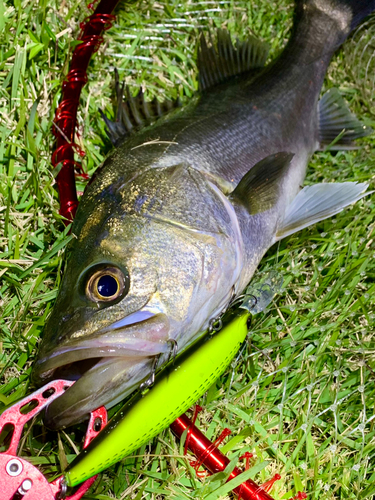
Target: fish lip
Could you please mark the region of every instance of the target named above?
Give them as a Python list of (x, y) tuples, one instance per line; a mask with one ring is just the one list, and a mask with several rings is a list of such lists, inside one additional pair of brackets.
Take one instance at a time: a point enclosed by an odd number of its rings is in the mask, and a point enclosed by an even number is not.
[[(131, 384), (124, 386), (120, 376), (120, 384), (116, 383), (116, 376), (113, 380), (113, 368), (111, 374), (111, 367), (115, 366), (115, 372), (121, 371), (124, 375), (131, 366), (122, 358), (105, 358), (100, 360), (90, 368), (58, 398), (47, 407), (43, 419), (45, 425), (52, 430), (58, 430), (76, 424), (87, 419), (94, 410), (101, 406), (105, 406), (108, 409), (114, 406), (138, 388), (144, 378), (148, 376), (148, 372), (143, 373), (144, 365), (142, 367), (142, 371), (137, 373)], [(131, 359), (131, 365), (136, 366), (143, 358)], [(100, 384), (103, 375), (105, 378), (104, 384)], [(115, 379), (114, 387), (110, 386)], [(149, 361), (149, 366), (152, 366), (152, 361)], [(106, 373), (109, 368), (109, 373)]]
[[(157, 342), (151, 343), (144, 340), (144, 350), (140, 352), (139, 347), (142, 346), (142, 339), (132, 338), (121, 339), (121, 335), (136, 325), (142, 326), (151, 320), (159, 316), (162, 322), (166, 315), (155, 312), (145, 310), (132, 313), (124, 318), (96, 331), (90, 335), (90, 338), (85, 340), (77, 339), (62, 346), (51, 350), (36, 362), (33, 374), (33, 378), (36, 383), (43, 383), (54, 378), (54, 373), (58, 370), (66, 366), (82, 361), (95, 359), (99, 360), (104, 358), (135, 357), (154, 356), (167, 349), (167, 344), (165, 340)], [(131, 349), (132, 343), (137, 344), (137, 349)], [(66, 354), (70, 354), (70, 360), (66, 361)]]

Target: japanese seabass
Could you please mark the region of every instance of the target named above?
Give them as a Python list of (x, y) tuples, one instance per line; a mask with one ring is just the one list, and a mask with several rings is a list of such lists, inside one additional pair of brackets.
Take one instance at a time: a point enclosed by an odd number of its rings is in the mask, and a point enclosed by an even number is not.
[(156, 365), (164, 364), (174, 345), (179, 351), (206, 329), (210, 319), (217, 317), (234, 297), (243, 291), (267, 249), (280, 239), (340, 211), (363, 196), (368, 185), (349, 182), (340, 184), (320, 184), (302, 189), (308, 160), (313, 152), (340, 136), (334, 147), (350, 147), (353, 140), (369, 133), (348, 110), (337, 90), (331, 90), (319, 100), (321, 87), (331, 56), (357, 24), (375, 8), (375, 0), (297, 0), (294, 27), (288, 44), (280, 56), (265, 68), (266, 46), (254, 39), (233, 45), (226, 31), (219, 31), (215, 41), (201, 37), (198, 57), (200, 70), (200, 94), (183, 109), (173, 109), (157, 120), (162, 108), (171, 108), (177, 103), (147, 104), (142, 94), (119, 103), (118, 121), (108, 123), (112, 140), (118, 146), (96, 175), (83, 196), (71, 231), (75, 236), (60, 291), (46, 329), (34, 375), (39, 384), (54, 378), (79, 379), (76, 383), (48, 407), (46, 422), (50, 427), (59, 428), (81, 421), (93, 410), (102, 405), (111, 406), (133, 391), (149, 378)]

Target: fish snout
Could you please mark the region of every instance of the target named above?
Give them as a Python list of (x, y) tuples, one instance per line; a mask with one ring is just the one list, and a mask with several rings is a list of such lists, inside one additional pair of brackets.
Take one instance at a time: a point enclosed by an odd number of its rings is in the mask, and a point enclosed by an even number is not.
[(92, 411), (103, 405), (110, 407), (116, 404), (139, 387), (141, 383), (149, 378), (155, 366), (154, 360), (161, 355), (167, 356), (171, 351), (169, 318), (164, 314), (142, 314), (138, 311), (111, 325), (98, 330), (92, 335), (78, 338), (51, 349), (38, 359), (33, 374), (34, 383), (40, 385), (49, 380), (58, 379), (72, 380), (76, 382), (61, 396), (51, 403), (46, 413), (45, 419), (48, 426), (55, 429), (69, 426), (86, 419)]

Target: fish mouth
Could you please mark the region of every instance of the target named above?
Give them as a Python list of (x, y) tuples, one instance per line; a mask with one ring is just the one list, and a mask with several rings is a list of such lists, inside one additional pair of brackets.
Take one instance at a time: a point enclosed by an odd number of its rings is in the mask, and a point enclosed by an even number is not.
[(146, 311), (139, 311), (96, 332), (85, 339), (74, 339), (61, 346), (51, 350), (38, 360), (33, 375), (37, 384), (41, 385), (51, 380), (62, 379), (77, 381), (48, 406), (45, 417), (45, 424), (52, 429), (60, 429), (80, 422), (88, 417), (90, 412), (104, 405), (110, 407), (116, 404), (137, 388), (142, 381), (150, 375), (155, 356), (168, 352), (170, 348), (169, 341), (169, 322), (165, 314), (157, 314)]

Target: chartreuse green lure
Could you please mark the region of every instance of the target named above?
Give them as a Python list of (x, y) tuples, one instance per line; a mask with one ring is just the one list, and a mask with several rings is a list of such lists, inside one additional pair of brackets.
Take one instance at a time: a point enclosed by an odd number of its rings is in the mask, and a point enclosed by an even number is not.
[(224, 372), (245, 339), (248, 331), (247, 324), (249, 313), (246, 309), (230, 313), (228, 320), (220, 332), (207, 338), (194, 348), (193, 352), (188, 351), (180, 357), (165, 370), (150, 390), (144, 394), (132, 399), (114, 417), (103, 430), (91, 443), (72, 463), (64, 475), (68, 486), (74, 486), (102, 471), (136, 450), (158, 434), (182, 414), (203, 395), (218, 377)]

